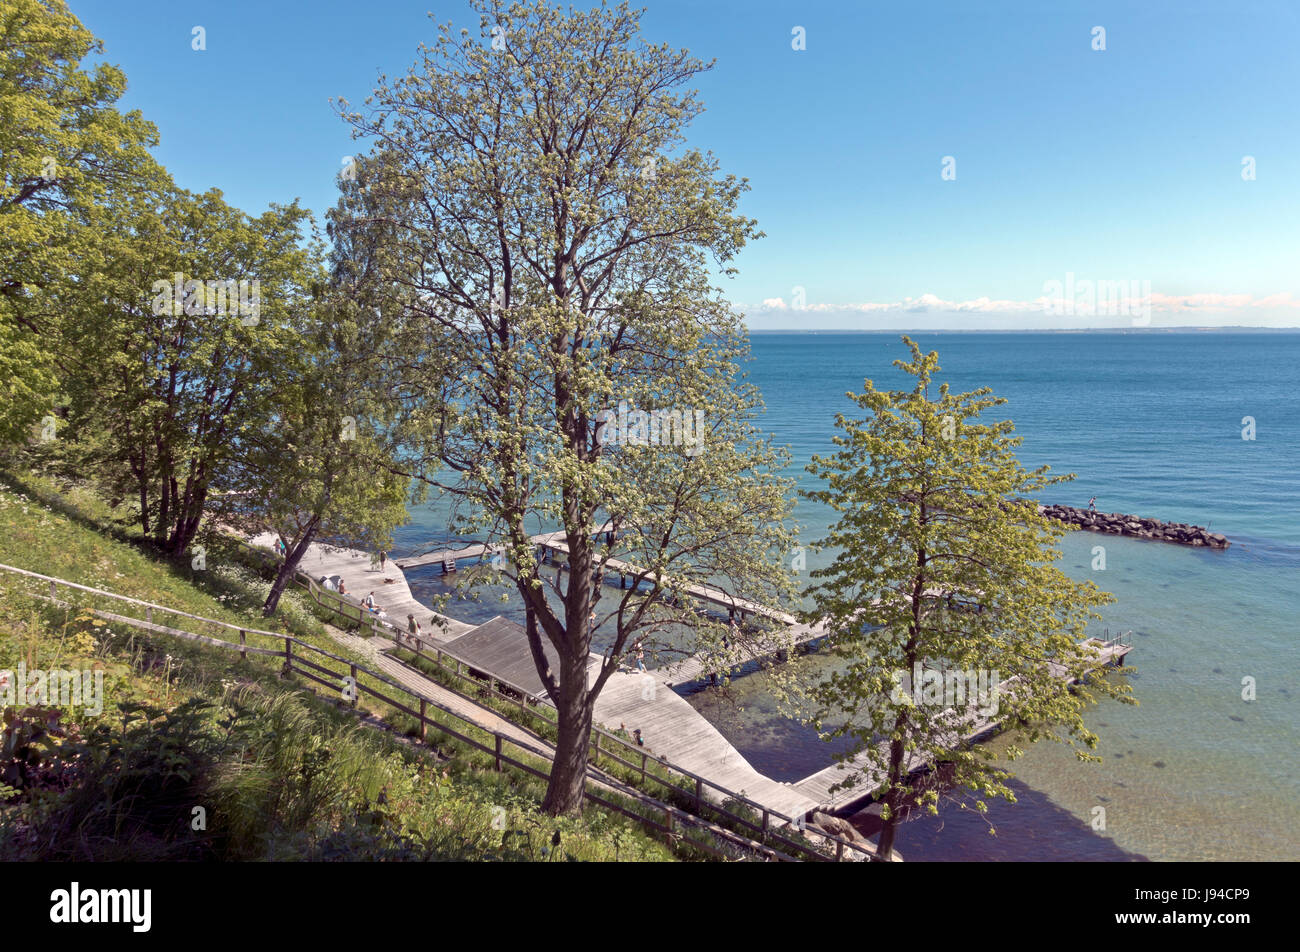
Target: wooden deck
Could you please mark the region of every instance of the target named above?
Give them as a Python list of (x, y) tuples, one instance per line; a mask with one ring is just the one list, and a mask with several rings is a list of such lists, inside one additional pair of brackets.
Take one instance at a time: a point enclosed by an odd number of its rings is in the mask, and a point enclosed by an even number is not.
[[(884, 772), (873, 768), (855, 787), (832, 792), (831, 788), (851, 774), (863, 771), (873, 762), (877, 764), (887, 761), (886, 745), (882, 743), (873, 749), (864, 751), (848, 762), (837, 762), (792, 784), (796, 790), (818, 803), (817, 808), (825, 812), (842, 812), (852, 809), (871, 797), (884, 782)], [(998, 731), (1000, 723), (996, 716), (986, 717), (972, 709), (954, 722), (953, 746), (969, 745)], [(1083, 643), (1094, 647), (1098, 668), (1113, 665), (1122, 665), (1124, 658), (1132, 649), (1130, 645), (1100, 642), (1095, 638)], [(929, 766), (929, 758), (924, 752), (911, 752), (905, 762), (909, 775)], [(1053, 677), (1066, 678), (1068, 674), (1063, 666), (1049, 661), (1048, 668)], [(999, 685), (999, 691), (1014, 691), (1013, 679)], [(1067, 678), (1069, 683), (1077, 682), (1077, 678)]]
[[(621, 669), (610, 676), (595, 705), (595, 720), (608, 729), (640, 730), (647, 751), (776, 812), (796, 818), (814, 810), (840, 813), (869, 798), (880, 785), (880, 776), (870, 776), (853, 789), (832, 793), (830, 788), (845, 777), (851, 766), (837, 762), (795, 783), (778, 782), (757, 771), (723, 735), (671, 687), (706, 677), (717, 661), (697, 655), (645, 673)], [(376, 603), (388, 612), (391, 621), (404, 629), (407, 612), (413, 612), (426, 630), (426, 638), (475, 668), (543, 698), (547, 694), (536, 671), (524, 628), (500, 616), (478, 627), (439, 615), (443, 628), (429, 631), (430, 608), (414, 600), (399, 565), (436, 564), (444, 553), (431, 553), (413, 560), (391, 560), (384, 576), (371, 566), (369, 553), (327, 546), (313, 546), (301, 569), (313, 575), (341, 575), (351, 595), (358, 599), (374, 589)], [(742, 615), (760, 616), (784, 626), (785, 634), (744, 646), (745, 660), (756, 660), (827, 636), (823, 625), (804, 625), (792, 614), (740, 598), (714, 587), (690, 583), (681, 589), (693, 598)], [(953, 738), (956, 743), (969, 743), (998, 729), (996, 720), (969, 715), (958, 719)], [(1098, 667), (1121, 663), (1132, 646), (1097, 642)], [(552, 553), (568, 555), (562, 532), (537, 535), (531, 541)], [(622, 560), (608, 559), (602, 563), (605, 572), (644, 578), (645, 571)], [(909, 773), (927, 767), (926, 756), (916, 753), (908, 763)], [(603, 658), (590, 654), (589, 681), (598, 672)], [(866, 751), (852, 762), (852, 769), (862, 768), (871, 758)], [(543, 651), (553, 666), (558, 662), (552, 647), (546, 644)], [(479, 545), (452, 552), (474, 551), (479, 558), (489, 547)], [(1062, 666), (1049, 664), (1053, 677), (1066, 676)], [(269, 536), (252, 541), (269, 549), (274, 539)], [(716, 790), (707, 794), (717, 800)]]
[[(800, 623), (793, 614), (736, 596), (718, 588), (696, 583), (687, 583), (677, 588), (690, 597), (726, 609), (729, 614), (759, 616), (786, 626), (796, 626)], [(618, 558), (597, 559), (597, 569), (607, 577), (612, 573), (631, 578), (651, 580), (647, 570)], [(562, 532), (533, 537), (534, 544), (555, 554), (568, 556), (569, 547), (560, 537)], [(665, 579), (665, 587), (670, 583)]]
[[(314, 578), (337, 575), (344, 580), (348, 598), (358, 604), (373, 590), (376, 606), (384, 610), (390, 623), (404, 630), (408, 625), (407, 616), (413, 614), (423, 630), (434, 637), (446, 638), (460, 636), (476, 626), (437, 613), (414, 598), (403, 572), (390, 559), (382, 573), (368, 552), (313, 542), (300, 562), (299, 571)], [(272, 550), (277, 537), (272, 533), (265, 533), (249, 540), (249, 545)]]
[[(524, 627), (501, 616), (497, 617), (447, 642), (438, 642), (439, 647), (478, 670), (523, 689), (535, 696), (545, 696), (546, 690), (536, 669)], [(553, 647), (543, 638), (543, 651), (553, 671), (558, 670), (558, 656)], [(601, 661), (600, 655), (591, 654), (591, 662), (598, 668)]]
[[(641, 673), (620, 670), (611, 675), (595, 704), (595, 721), (610, 730), (641, 731), (646, 750), (681, 768), (699, 774), (719, 786), (745, 795), (773, 811), (789, 816), (801, 816), (815, 804), (804, 795), (758, 772), (713, 725), (664, 682), (660, 671)], [(452, 640), (438, 643), (444, 651), (473, 667), (538, 696), (546, 695), (535, 667), (524, 627), (500, 616)], [(590, 683), (597, 676), (604, 659), (592, 653), (588, 670)], [(544, 645), (544, 652), (554, 667), (558, 660), (551, 645)], [(718, 800), (716, 792), (705, 789), (705, 795)]]

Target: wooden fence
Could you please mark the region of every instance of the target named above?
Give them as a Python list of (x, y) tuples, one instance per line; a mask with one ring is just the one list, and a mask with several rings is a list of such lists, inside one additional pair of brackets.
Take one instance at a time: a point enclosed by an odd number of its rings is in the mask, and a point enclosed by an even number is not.
[[(288, 635), (246, 627), (2, 564), (1, 571), (49, 585), (48, 599), (59, 602), (59, 588), (108, 599), (144, 610), (145, 619), (91, 608), (95, 615), (134, 627), (240, 653), (283, 657), (285, 673), (297, 674), (341, 694), (354, 710), (363, 695), (368, 695), (417, 720), (420, 739), (426, 740), (428, 727), (491, 756), (496, 769), (512, 768), (546, 780), (550, 775), (528, 757), (545, 765), (552, 760), (549, 750), (529, 745), (503, 733), (480, 725), (435, 700), (341, 656)], [(786, 853), (656, 799), (608, 776), (590, 775), (584, 795), (587, 800), (678, 841), (687, 831), (701, 834), (686, 841), (693, 847), (726, 860), (748, 853), (777, 861), (830, 860), (831, 856), (767, 829), (765, 834), (800, 855)], [(238, 634), (238, 643), (154, 622), (155, 613), (193, 620)], [(248, 635), (277, 640), (284, 648), (272, 649), (247, 644)], [(402, 697), (390, 696), (360, 680), (362, 674)], [(616, 795), (644, 810), (643, 815), (611, 798)], [(758, 830), (758, 825), (725, 811), (721, 811), (742, 824)], [(430, 716), (431, 709), (452, 722), (444, 723)], [(484, 742), (472, 736), (474, 730), (490, 738)], [(836, 847), (836, 859), (843, 858), (843, 847)]]
[[(709, 810), (731, 822), (775, 841), (787, 849), (811, 859), (826, 859), (826, 855), (815, 847), (780, 833), (781, 826), (802, 830), (806, 825), (801, 818), (792, 818), (643, 749), (633, 743), (593, 723), (588, 757), (596, 764), (602, 756), (638, 773), (643, 786), (651, 781), (676, 794), (691, 796), (697, 814)], [(306, 573), (298, 572), (294, 582), (307, 591), (319, 607), (360, 625), (435, 664), (447, 674), (462, 678), (477, 674), (483, 691), (532, 715), (555, 719), (555, 708), (547, 696), (533, 694), (523, 688), (479, 669), (436, 644), (413, 636), (395, 624), (383, 621), (359, 604), (334, 591), (322, 587)], [(849, 857), (861, 860), (874, 859), (874, 851), (821, 830), (815, 832), (834, 848), (836, 861)], [(270, 563), (279, 561), (278, 555), (244, 544), (249, 550)], [(745, 806), (754, 812), (753, 818), (727, 805)], [(450, 687), (446, 689), (477, 704), (476, 699)], [(650, 769), (652, 765), (660, 768), (662, 775)]]

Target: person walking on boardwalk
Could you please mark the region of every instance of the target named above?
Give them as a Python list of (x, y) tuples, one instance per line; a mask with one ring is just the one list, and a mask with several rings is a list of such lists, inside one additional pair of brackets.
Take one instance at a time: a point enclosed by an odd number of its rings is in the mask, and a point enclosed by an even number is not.
[(1089, 511), (1095, 514), (1096, 510), (1096, 498), (1094, 495), (1089, 501)]
[(419, 645), (422, 632), (421, 628), (413, 614), (408, 614), (408, 629), (410, 636), (412, 645)]
[(638, 641), (635, 646), (635, 658), (637, 669), (642, 673), (646, 673), (646, 668), (644, 662), (644, 651), (640, 641)]
[(381, 573), (385, 571), (385, 567), (387, 559), (387, 551), (381, 550), (378, 556), (379, 564)]

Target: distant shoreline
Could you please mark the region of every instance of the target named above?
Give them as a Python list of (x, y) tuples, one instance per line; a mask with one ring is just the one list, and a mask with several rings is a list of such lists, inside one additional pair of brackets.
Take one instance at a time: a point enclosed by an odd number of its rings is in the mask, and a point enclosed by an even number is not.
[(1300, 327), (1212, 326), (1187, 326), (1147, 327), (1060, 328), (914, 328), (873, 329), (859, 328), (778, 328), (748, 329), (749, 335), (782, 334), (858, 334), (862, 335), (929, 334), (990, 334), (1013, 335), (1044, 334), (1115, 334), (1122, 335), (1145, 334), (1195, 334), (1218, 333), (1281, 334), (1300, 334)]

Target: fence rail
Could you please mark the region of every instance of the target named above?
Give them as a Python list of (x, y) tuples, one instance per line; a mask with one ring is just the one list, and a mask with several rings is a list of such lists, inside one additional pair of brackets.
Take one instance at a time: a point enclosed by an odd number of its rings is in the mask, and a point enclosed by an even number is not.
[[(284, 670), (338, 691), (349, 687), (355, 694), (343, 697), (353, 705), (365, 693), (417, 720), (422, 740), (428, 727), (493, 757), (497, 769), (509, 766), (545, 780), (550, 774), (520, 758), (533, 756), (545, 764), (552, 760), (550, 752), (478, 724), (432, 698), (341, 656), (289, 635), (246, 627), (0, 563), (0, 571), (49, 584), (49, 598), (57, 601), (60, 587), (144, 608), (148, 616), (144, 619), (91, 609), (94, 614), (147, 630), (230, 650), (285, 658)], [(767, 830), (767, 836), (797, 848), (798, 858), (651, 797), (611, 777), (588, 776), (604, 794), (585, 788), (584, 799), (673, 838), (682, 840), (685, 830), (704, 835), (687, 840), (690, 846), (720, 858), (734, 859), (738, 850), (780, 861), (831, 860), (826, 854)], [(154, 610), (239, 632), (241, 640), (235, 643), (153, 622)], [(362, 673), (419, 705), (411, 708), (359, 680)], [(249, 633), (282, 641), (283, 651), (250, 646), (244, 643)], [(609, 798), (612, 793), (633, 802), (652, 816), (645, 816)], [(323, 657), (346, 667), (346, 675), (318, 662)], [(453, 720), (460, 729), (429, 716), (430, 708)], [(474, 730), (493, 738), (490, 745), (471, 736)]]
[[(588, 754), (598, 763), (601, 756), (638, 772), (643, 784), (651, 780), (675, 793), (693, 795), (696, 811), (711, 810), (730, 821), (779, 842), (788, 849), (819, 859), (826, 859), (825, 853), (778, 832), (783, 825), (802, 830), (804, 823), (656, 755), (593, 723)], [(383, 621), (344, 595), (322, 587), (307, 573), (298, 571), (294, 583), (307, 590), (319, 607), (370, 628), (374, 635), (389, 637), (398, 647), (411, 651), (457, 677), (467, 677), (461, 670), (472, 672), (480, 669), (443, 648), (411, 634), (390, 621)], [(529, 713), (545, 717), (541, 712), (555, 712), (550, 699), (483, 671), (484, 691)], [(874, 858), (874, 851), (820, 829), (816, 834), (833, 846), (838, 860), (847, 855), (865, 859)], [(278, 564), (282, 558), (271, 551), (254, 547), (240, 540), (240, 544), (269, 564)], [(756, 821), (727, 807), (728, 802), (749, 807), (760, 819)], [(652, 763), (669, 776), (664, 777), (648, 770)], [(461, 698), (477, 703), (476, 699), (448, 687)], [(686, 781), (686, 788), (672, 782), (673, 775)], [(619, 750), (635, 759), (630, 762), (614, 752)], [(713, 801), (705, 797), (706, 789), (717, 794)], [(434, 655), (426, 654), (425, 647), (432, 647)], [(444, 658), (454, 662), (454, 668), (448, 666)]]

